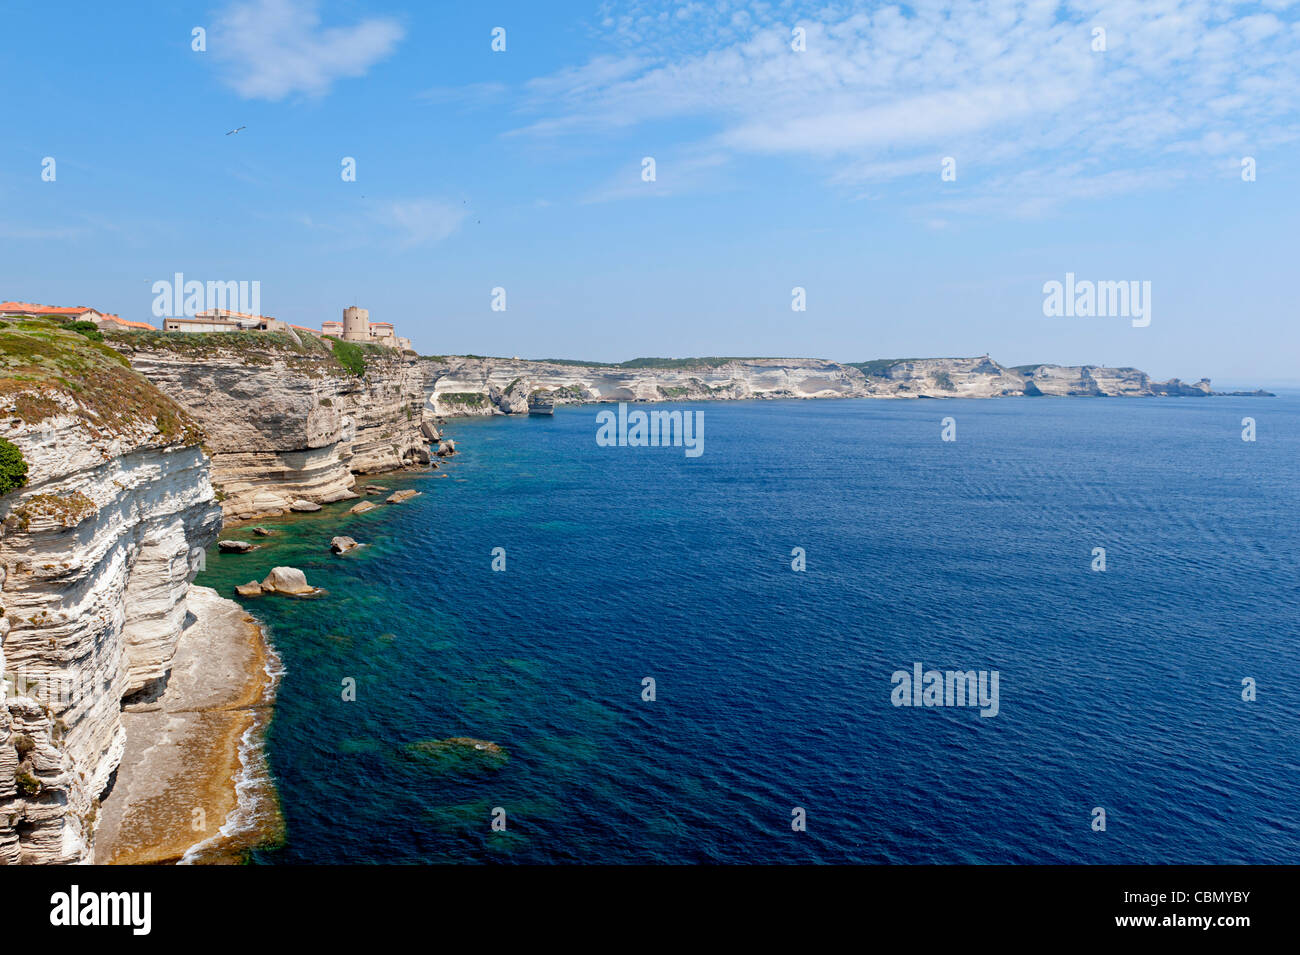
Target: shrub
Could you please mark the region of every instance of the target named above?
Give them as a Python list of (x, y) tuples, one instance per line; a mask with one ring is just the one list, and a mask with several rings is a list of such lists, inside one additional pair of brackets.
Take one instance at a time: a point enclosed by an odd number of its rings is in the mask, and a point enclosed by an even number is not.
[(68, 330), (76, 332), (95, 342), (102, 342), (104, 337), (94, 322), (83, 320), (66, 323), (63, 327)]
[(8, 440), (0, 439), (0, 495), (6, 494), (25, 485), (27, 480), (27, 465), (19, 448)]
[(29, 736), (25, 734), (19, 733), (13, 737), (13, 745), (16, 751), (20, 761), (25, 759), (35, 748), (35, 741)]
[(41, 783), (33, 776), (29, 773), (20, 771), (15, 773), (15, 779), (19, 792), (23, 795), (28, 797), (37, 795), (41, 790)]
[(363, 350), (355, 344), (335, 339), (332, 345), (334, 358), (351, 374), (358, 377), (364, 376), (366, 370)]

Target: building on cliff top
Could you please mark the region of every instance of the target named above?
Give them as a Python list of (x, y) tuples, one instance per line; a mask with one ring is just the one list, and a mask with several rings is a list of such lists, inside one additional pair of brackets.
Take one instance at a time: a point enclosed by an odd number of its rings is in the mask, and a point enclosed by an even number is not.
[(381, 344), (387, 347), (408, 350), (412, 349), (409, 338), (396, 337), (394, 324), (386, 322), (370, 322), (368, 309), (351, 306), (344, 309), (342, 321), (327, 321), (322, 323), (321, 335), (349, 342)]
[(63, 319), (67, 321), (91, 321), (102, 330), (135, 331), (156, 331), (157, 327), (147, 323), (127, 321), (114, 314), (102, 312), (96, 309), (84, 306), (66, 307), (17, 302), (0, 302), (0, 318), (51, 317)]
[(229, 332), (259, 330), (266, 331), (287, 330), (288, 324), (272, 317), (214, 308), (199, 312), (192, 318), (168, 318), (164, 320), (164, 331), (171, 331), (195, 333), (204, 332)]

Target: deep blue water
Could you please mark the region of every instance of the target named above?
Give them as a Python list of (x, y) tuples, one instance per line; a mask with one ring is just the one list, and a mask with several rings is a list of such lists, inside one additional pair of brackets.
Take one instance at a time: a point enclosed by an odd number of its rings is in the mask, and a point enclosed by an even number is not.
[[(1294, 863), (1300, 860), (1300, 571), (1300, 397), (1277, 398), (739, 402), (674, 406), (705, 412), (705, 454), (692, 461), (678, 449), (598, 448), (594, 406), (560, 409), (554, 418), (460, 420), (446, 426), (464, 452), (433, 475), (362, 479), (424, 495), (361, 517), (342, 517), (346, 504), (276, 523), (271, 545), (250, 555), (212, 555), (204, 582), (223, 589), (289, 563), (330, 592), (321, 599), (260, 598), (243, 602), (268, 625), (287, 669), (267, 744), (288, 830), (284, 847), (256, 854), (256, 862), (755, 862)], [(890, 674), (919, 660), (928, 668), (999, 671), (1000, 714), (989, 719), (970, 708), (894, 708)], [(457, 736), (491, 739), (507, 749), (506, 761), (449, 765), (411, 756), (404, 744)], [(326, 550), (331, 535), (346, 532), (371, 546), (342, 559)], [(1241, 441), (1242, 416), (1258, 419), (1258, 442)], [(940, 441), (941, 418), (957, 419), (957, 442)], [(794, 806), (807, 810), (807, 832), (790, 830)], [(507, 571), (491, 571), (492, 548), (506, 548)], [(1091, 831), (1092, 808), (1106, 808), (1107, 831)], [(341, 680), (357, 680), (358, 701), (342, 702)], [(1089, 569), (1096, 546), (1107, 549), (1107, 572)], [(791, 548), (807, 550), (806, 572), (791, 570)], [(506, 832), (490, 830), (493, 807), (506, 809)], [(1241, 700), (1243, 677), (1257, 680), (1258, 700)], [(645, 676), (657, 680), (657, 700), (640, 699)]]

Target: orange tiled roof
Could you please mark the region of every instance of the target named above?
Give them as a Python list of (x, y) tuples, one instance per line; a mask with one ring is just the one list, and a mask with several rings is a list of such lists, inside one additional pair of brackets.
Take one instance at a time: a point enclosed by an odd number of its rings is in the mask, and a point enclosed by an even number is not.
[(2, 302), (0, 306), (0, 314), (7, 313), (38, 315), (76, 316), (92, 312), (106, 320), (125, 327), (156, 330), (156, 326), (146, 323), (127, 321), (114, 314), (101, 312), (100, 310), (85, 306), (66, 307), (58, 306), (48, 306), (31, 303), (11, 302)]
[(97, 310), (86, 306), (66, 307), (48, 306), (31, 303), (13, 302), (1, 302), (0, 307), (0, 313), (14, 313), (38, 315), (74, 315)]
[(114, 314), (105, 314), (101, 313), (103, 318), (116, 324), (119, 324), (125, 327), (152, 330), (158, 330), (157, 327), (149, 323), (137, 322), (125, 320)]

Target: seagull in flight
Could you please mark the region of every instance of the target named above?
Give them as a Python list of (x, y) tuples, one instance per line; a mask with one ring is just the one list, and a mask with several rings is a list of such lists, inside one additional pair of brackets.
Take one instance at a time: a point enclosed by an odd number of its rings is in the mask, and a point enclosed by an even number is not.
[(235, 134), (246, 128), (246, 126), (241, 126), (237, 128), (226, 133), (225, 135), (229, 136), (230, 135)]

